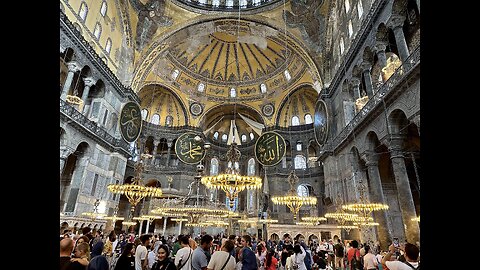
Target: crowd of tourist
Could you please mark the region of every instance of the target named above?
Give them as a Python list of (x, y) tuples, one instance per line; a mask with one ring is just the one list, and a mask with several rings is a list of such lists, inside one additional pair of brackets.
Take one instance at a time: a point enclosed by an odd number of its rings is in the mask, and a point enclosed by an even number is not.
[(166, 237), (157, 235), (145, 234), (138, 236), (132, 233), (123, 233), (117, 236), (113, 231), (106, 236), (100, 231), (92, 232), (87, 228), (80, 234), (65, 233), (60, 238), (60, 270), (188, 270), (369, 270), (402, 270), (419, 269), (420, 254), (418, 245), (407, 243), (389, 246), (387, 251), (381, 251), (378, 244), (360, 244), (357, 240), (343, 241), (336, 236), (332, 239), (324, 239), (320, 242), (312, 241), (306, 242), (302, 239), (293, 239), (287, 234), (280, 241), (270, 240), (264, 241), (248, 235), (239, 236), (233, 235), (228, 236), (202, 234), (193, 238), (189, 235), (170, 236)]

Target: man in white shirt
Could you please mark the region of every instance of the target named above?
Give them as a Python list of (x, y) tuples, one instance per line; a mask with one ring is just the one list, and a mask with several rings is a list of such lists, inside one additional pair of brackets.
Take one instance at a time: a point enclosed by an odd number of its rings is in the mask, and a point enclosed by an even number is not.
[(387, 267), (391, 270), (408, 270), (417, 269), (419, 266), (418, 257), (419, 259), (419, 249), (415, 244), (405, 243), (403, 250), (401, 247), (397, 248), (404, 251), (404, 256), (406, 260), (405, 262), (400, 261), (396, 260), (391, 260), (391, 256), (395, 253), (396, 248), (392, 243), (389, 247), (389, 252), (383, 257), (382, 262), (383, 268)]
[(227, 240), (221, 248), (221, 250), (219, 251), (214, 252), (207, 267), (207, 270), (234, 270), (236, 265), (235, 261), (235, 257), (230, 254), (232, 250), (233, 250), (235, 246), (233, 242), (229, 240)]
[(377, 268), (377, 263), (375, 255), (372, 252), (369, 245), (366, 245), (363, 247), (366, 254), (364, 255), (363, 259), (364, 265), (364, 269), (369, 270), (376, 270)]
[(181, 249), (178, 250), (175, 256), (175, 260), (174, 262), (177, 267), (178, 270), (191, 270), (191, 262), (193, 250), (190, 248), (189, 243), (189, 236), (185, 235), (182, 235), (179, 240), (181, 245)]
[(148, 262), (147, 257), (148, 252), (146, 246), (150, 245), (150, 235), (145, 234), (140, 237), (141, 244), (136, 248), (135, 255), (135, 270), (146, 270), (148, 266)]

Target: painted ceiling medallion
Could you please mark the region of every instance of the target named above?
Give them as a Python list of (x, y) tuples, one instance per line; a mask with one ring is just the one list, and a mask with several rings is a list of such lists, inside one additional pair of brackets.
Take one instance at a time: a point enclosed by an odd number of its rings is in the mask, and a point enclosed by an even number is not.
[(197, 116), (201, 114), (202, 114), (203, 110), (203, 108), (200, 104), (195, 102), (190, 105), (190, 113), (191, 111), (192, 115)]
[(272, 103), (268, 103), (270, 104), (267, 104), (262, 107), (262, 111), (263, 115), (267, 117), (271, 117), (273, 115), (275, 108), (274, 110), (274, 105)]

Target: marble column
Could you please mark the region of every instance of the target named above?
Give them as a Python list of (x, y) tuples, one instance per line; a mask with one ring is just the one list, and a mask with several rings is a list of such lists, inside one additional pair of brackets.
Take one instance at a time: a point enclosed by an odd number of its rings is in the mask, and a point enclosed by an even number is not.
[(73, 154), (73, 150), (68, 147), (64, 146), (63, 145), (60, 149), (60, 212), (62, 212), (66, 201), (65, 200), (67, 197), (68, 190), (71, 181), (65, 182), (61, 177), (62, 174), (68, 157), (72, 152)]
[(154, 140), (153, 143), (154, 147), (153, 148), (152, 155), (152, 159), (151, 163), (153, 166), (156, 159), (158, 144), (161, 143), (157, 140)]
[(143, 224), (144, 220), (139, 220), (140, 225), (139, 228), (139, 236), (142, 235)]
[(154, 222), (153, 221), (147, 220), (146, 227), (146, 229), (145, 233), (148, 234), (149, 232), (149, 228), (150, 222)]
[(353, 90), (354, 100), (355, 101), (361, 97), (360, 89), (359, 87), (360, 83), (360, 79), (356, 77), (352, 77), (350, 81)]
[[(381, 179), (378, 167), (379, 154), (375, 152), (371, 151), (367, 151), (362, 155), (362, 159), (366, 162), (367, 170), (370, 182), (369, 184), (370, 190), (370, 203), (376, 203), (387, 204), (382, 188)], [(391, 229), (389, 225), (386, 209), (379, 211), (375, 211), (374, 214), (376, 222), (380, 224), (377, 228), (378, 234), (378, 239), (380, 243), (382, 250), (387, 250), (392, 238)]]
[(171, 147), (173, 146), (173, 142), (167, 142), (167, 146), (168, 146), (167, 151), (167, 155), (166, 164), (165, 164), (168, 168), (170, 161)]
[(179, 221), (179, 226), (178, 235), (180, 235), (182, 230), (182, 222), (184, 221)]
[(377, 41), (376, 45), (375, 46), (375, 51), (377, 56), (380, 69), (380, 70), (387, 66), (386, 52), (385, 54), (386, 47), (386, 43), (385, 42)]
[(66, 161), (69, 155), (73, 153), (73, 149), (70, 148), (66, 146), (62, 146), (61, 148), (60, 146), (60, 174), (64, 173), (63, 172), (64, 166), (65, 168)]
[(365, 82), (365, 89), (367, 94), (370, 100), (373, 96), (373, 87), (371, 75), (371, 71), (372, 65), (368, 62), (365, 61), (361, 63), (361, 65), (362, 71)]
[(83, 78), (84, 84), (85, 86), (81, 97), (83, 102), (82, 109), (80, 112), (83, 112), (85, 116), (88, 111), (86, 108), (87, 105), (86, 104), (89, 92), (91, 86), (95, 84), (96, 82), (93, 78), (89, 77), (85, 78)]
[(412, 221), (411, 219), (417, 216), (408, 177), (403, 154), (403, 144), (404, 136), (392, 135), (392, 138), (390, 142), (389, 149), (391, 157), (393, 172), (395, 179), (399, 204), (402, 213), (402, 217), (405, 228), (405, 233), (408, 243), (415, 243), (420, 240), (420, 235), (419, 226), (417, 221)]
[(164, 217), (163, 229), (162, 234), (164, 237), (165, 235), (165, 234), (167, 222), (168, 217)]
[(400, 59), (403, 64), (409, 56), (409, 52), (408, 48), (403, 31), (403, 25), (406, 18), (404, 16), (393, 14), (390, 18), (387, 24), (387, 26), (393, 30), (395, 37), (396, 44)]
[(65, 100), (71, 85), (74, 75), (74, 73), (81, 70), (81, 69), (78, 63), (74, 61), (72, 61), (67, 63), (68, 68), (69, 72), (68, 72), (67, 76), (61, 95), (61, 99)]
[(66, 202), (65, 208), (64, 212), (74, 212), (75, 210), (79, 193), (81, 193), (82, 183), (84, 183), (84, 175), (89, 162), (90, 157), (86, 156), (78, 157), (77, 156), (77, 160), (70, 184), (70, 187), (66, 187), (65, 198), (68, 198)]

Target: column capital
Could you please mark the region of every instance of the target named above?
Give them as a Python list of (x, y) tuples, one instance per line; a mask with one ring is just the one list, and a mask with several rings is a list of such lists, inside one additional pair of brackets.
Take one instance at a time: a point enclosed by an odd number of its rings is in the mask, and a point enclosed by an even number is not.
[(378, 166), (378, 161), (380, 157), (380, 155), (374, 151), (368, 150), (367, 150), (361, 155), (361, 159), (362, 159), (366, 162), (366, 166), (368, 167), (373, 166)]
[(85, 86), (86, 86), (90, 87), (96, 83), (96, 80), (91, 77), (85, 77), (87, 78), (83, 78), (83, 79)]
[(173, 146), (173, 142), (169, 141), (168, 143), (167, 141), (167, 145), (169, 149)]
[(76, 72), (81, 70), (81, 68), (79, 64), (77, 64), (79, 63), (75, 61), (71, 61), (67, 63), (67, 65), (69, 72)]
[(386, 48), (386, 43), (382, 41), (377, 41), (375, 46), (374, 47), (376, 53), (383, 52), (385, 52)]
[(401, 135), (391, 135), (390, 140), (388, 144), (388, 148), (391, 153), (391, 159), (393, 158), (400, 157), (404, 158), (403, 151), (403, 147), (405, 136)]
[(362, 72), (370, 72), (371, 68), (372, 68), (372, 64), (371, 63), (367, 61), (362, 61), (364, 62), (361, 62), (360, 66), (362, 70)]
[(406, 18), (405, 16), (396, 14), (392, 14), (390, 18), (387, 23), (387, 26), (393, 30), (394, 30), (397, 28), (403, 27), (404, 22)]
[(350, 80), (350, 84), (351, 83), (353, 87), (358, 87), (360, 84), (360, 79), (356, 77), (352, 77)]
[(61, 159), (65, 159), (71, 154), (74, 152), (71, 148), (66, 146), (62, 146), (61, 148), (60, 146), (60, 157)]
[(160, 140), (153, 140), (154, 148), (158, 148), (157, 147), (160, 142)]

